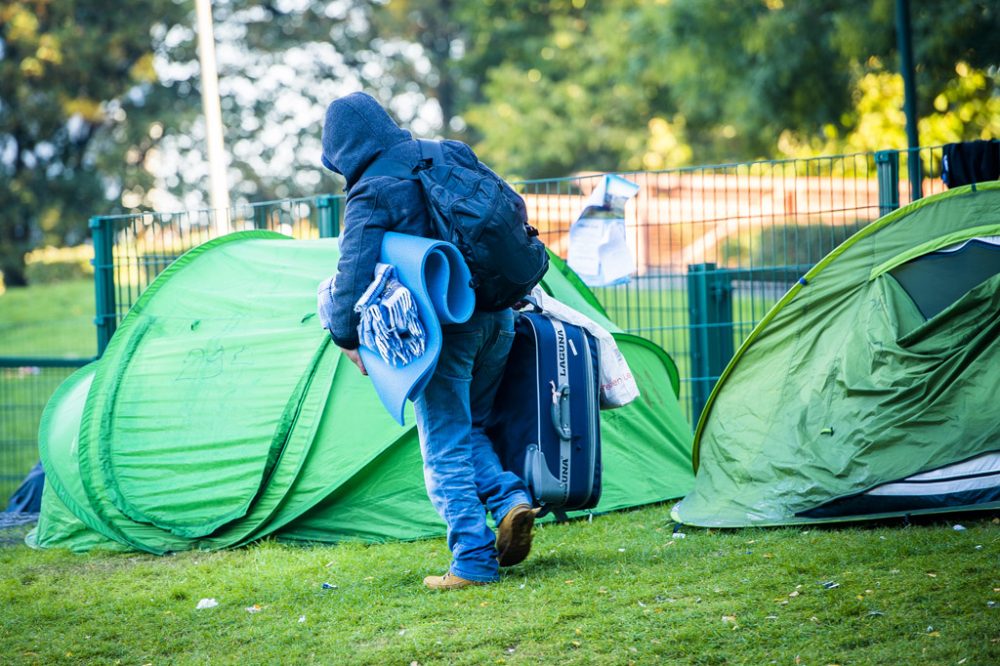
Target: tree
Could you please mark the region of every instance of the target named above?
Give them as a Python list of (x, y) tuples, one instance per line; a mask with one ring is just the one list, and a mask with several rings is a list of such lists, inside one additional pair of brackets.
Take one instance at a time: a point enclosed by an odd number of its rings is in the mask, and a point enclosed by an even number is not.
[[(231, 191), (236, 203), (336, 191), (340, 182), (318, 165), (324, 107), (333, 98), (360, 88), (374, 94), (417, 134), (459, 138), (474, 144), (482, 158), (506, 176), (551, 177), (583, 170), (632, 170), (860, 148), (895, 140), (896, 64), (893, 0), (621, 0), (605, 3), (583, 0), (213, 0)], [(9, 0), (0, 7), (0, 266), (11, 284), (23, 281), (23, 253), (37, 244), (82, 241), (90, 214), (164, 207), (160, 194), (171, 192), (171, 206), (205, 206), (199, 71), (191, 1), (133, 0), (126, 12), (110, 0)], [(985, 0), (924, 0), (912, 4), (922, 134), (931, 137), (977, 138), (996, 135), (1000, 10)]]
[[(98, 0), (78, 0), (72, 3), (47, 0), (8, 2), (0, 10), (0, 268), (8, 285), (24, 285), (24, 253), (39, 244), (79, 243), (85, 238), (87, 217), (115, 209), (125, 187), (147, 188), (152, 180), (142, 163), (163, 132), (161, 121), (167, 108), (184, 108), (185, 98), (159, 86), (153, 61), (171, 30), (187, 13), (173, 0), (136, 0), (123, 12), (117, 3)], [(179, 53), (189, 44), (176, 44)]]
[[(562, 176), (577, 170), (641, 169), (647, 167), (651, 126), (659, 131), (659, 138), (683, 134), (682, 122), (676, 122), (668, 86), (656, 71), (662, 54), (651, 44), (641, 48), (637, 41), (655, 25), (656, 15), (645, 3), (632, 0), (615, 3), (602, 10), (591, 9), (584, 2), (551, 4), (556, 9), (546, 16), (547, 30), (486, 71), (485, 101), (467, 110), (470, 125), (482, 139), (476, 148), (503, 173), (523, 177)], [(659, 156), (674, 166), (682, 156), (670, 151)], [(484, 50), (503, 52), (497, 44)]]
[[(557, 176), (577, 170), (653, 168), (676, 165), (690, 159), (705, 163), (777, 157), (783, 147), (820, 146), (829, 151), (855, 145), (863, 124), (871, 122), (855, 110), (865, 97), (872, 103), (872, 77), (897, 70), (894, 0), (673, 0), (669, 2), (630, 1), (584, 5), (552, 18), (542, 42), (526, 53), (518, 49), (488, 70), (485, 101), (466, 112), (473, 129), (483, 137), (479, 149), (502, 171), (528, 177)], [(1000, 9), (985, 0), (930, 0), (912, 4), (920, 115), (927, 117), (959, 108), (963, 129), (952, 127), (950, 136), (978, 138), (991, 127), (989, 105), (1000, 87), (1000, 58)], [(983, 83), (973, 90), (957, 81), (967, 77)], [(973, 115), (959, 98), (982, 110)], [(885, 109), (892, 101), (880, 100), (874, 106)]]
[[(382, 57), (371, 44), (371, 4), (343, 2), (261, 2), (257, 0), (217, 0), (213, 2), (223, 123), (229, 162), (229, 185), (234, 203), (296, 197), (336, 191), (338, 185), (334, 176), (320, 166), (320, 133), (325, 107), (333, 98), (360, 87), (359, 73)], [(188, 208), (206, 205), (202, 189), (206, 172), (204, 156), (204, 126), (199, 118), (183, 133), (169, 139), (167, 148), (186, 168), (176, 170), (168, 184)], [(200, 89), (199, 68), (185, 70), (191, 88)]]
[[(304, 196), (337, 190), (340, 182), (320, 165), (320, 133), (326, 106), (333, 98), (363, 88), (391, 108), (402, 123), (424, 134), (441, 131), (440, 114), (429, 113), (430, 108), (452, 107), (447, 48), (456, 23), (449, 17), (448, 3), (426, 1), (382, 3), (356, 2), (263, 2), (256, 0), (215, 0), (213, 6), (216, 34), (220, 90), (231, 195), (235, 203)], [(198, 119), (185, 132), (164, 139), (172, 166), (166, 183), (188, 208), (206, 205), (201, 189), (206, 173), (203, 152), (204, 127)], [(179, 84), (200, 88), (197, 68), (175, 68)]]
[[(552, 19), (579, 11), (580, 0), (506, 0), (500, 3), (464, 0), (395, 0), (385, 3), (353, 2), (261, 3), (250, 0), (216, 0), (214, 6), (220, 57), (220, 81), (227, 146), (231, 148), (230, 169), (235, 198), (248, 201), (335, 191), (339, 183), (319, 165), (319, 132), (325, 107), (335, 97), (357, 89), (364, 89), (385, 104), (402, 124), (422, 136), (437, 135), (474, 142), (482, 136), (467, 125), (464, 113), (475, 103), (484, 101), (483, 84), (491, 68), (513, 59), (526, 63), (549, 36)], [(201, 176), (197, 154), (186, 171), (188, 180), (175, 189), (191, 189)], [(196, 124), (189, 135), (197, 141), (201, 131)]]

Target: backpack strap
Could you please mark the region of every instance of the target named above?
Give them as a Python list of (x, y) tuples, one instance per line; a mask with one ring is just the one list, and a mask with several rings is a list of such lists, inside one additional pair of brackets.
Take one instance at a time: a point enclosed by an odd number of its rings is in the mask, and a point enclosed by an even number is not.
[(401, 161), (385, 158), (378, 158), (367, 167), (358, 182), (364, 179), (377, 176), (386, 176), (400, 179), (415, 180), (419, 178), (415, 172), (413, 167)]
[(444, 166), (445, 160), (442, 147), (439, 141), (421, 139), (417, 140), (421, 155), (421, 162), (429, 162), (429, 166)]
[(359, 180), (370, 177), (379, 176), (384, 176), (417, 181), (419, 177), (416, 172), (429, 166), (439, 166), (446, 163), (440, 141), (417, 139), (421, 157), (420, 163), (415, 167), (401, 161), (387, 158), (379, 158), (372, 162), (366, 169)]

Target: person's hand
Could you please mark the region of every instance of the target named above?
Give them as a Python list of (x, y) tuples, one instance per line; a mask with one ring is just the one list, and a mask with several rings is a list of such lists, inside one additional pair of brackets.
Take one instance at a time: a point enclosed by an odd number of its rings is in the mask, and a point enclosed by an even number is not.
[(362, 375), (368, 375), (367, 371), (357, 349), (349, 349), (341, 348), (343, 354), (349, 358), (358, 368)]

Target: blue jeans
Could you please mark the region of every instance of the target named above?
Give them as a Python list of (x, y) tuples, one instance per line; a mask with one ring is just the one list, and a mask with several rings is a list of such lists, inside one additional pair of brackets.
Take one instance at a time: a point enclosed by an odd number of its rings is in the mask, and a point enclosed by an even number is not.
[(513, 311), (509, 309), (499, 312), (476, 312), (467, 323), (443, 327), (443, 348), (432, 378), (414, 402), (415, 413), (424, 465), (425, 483), (430, 500), (447, 525), (447, 543), (452, 554), (451, 573), (471, 581), (488, 582), (498, 580), (498, 565), (494, 534), (487, 524), (484, 505), (497, 525), (512, 507), (532, 501), (523, 483), (513, 472), (504, 471), (483, 427), (491, 409), (513, 339)]

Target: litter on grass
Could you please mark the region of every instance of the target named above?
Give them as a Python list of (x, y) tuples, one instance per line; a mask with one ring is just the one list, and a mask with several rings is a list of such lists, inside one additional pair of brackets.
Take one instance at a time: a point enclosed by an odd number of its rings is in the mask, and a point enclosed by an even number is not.
[(202, 598), (196, 606), (196, 609), (199, 610), (216, 607), (219, 604), (215, 598)]

